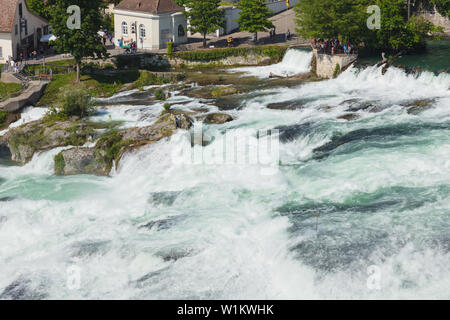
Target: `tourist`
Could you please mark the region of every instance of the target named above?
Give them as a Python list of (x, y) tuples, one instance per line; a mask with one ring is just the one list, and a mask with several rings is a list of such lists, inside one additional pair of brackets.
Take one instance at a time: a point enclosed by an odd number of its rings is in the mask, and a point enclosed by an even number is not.
[(14, 58), (13, 60), (12, 58), (10, 62), (11, 72), (14, 72), (15, 66), (16, 62), (15, 64)]
[(347, 51), (348, 47), (347, 49), (347, 44), (344, 44), (344, 53), (347, 54), (348, 54)]
[(289, 39), (290, 41), (291, 35), (290, 30), (288, 29), (286, 37), (288, 41)]
[(269, 37), (271, 41), (273, 38), (273, 30), (271, 29), (269, 33)]

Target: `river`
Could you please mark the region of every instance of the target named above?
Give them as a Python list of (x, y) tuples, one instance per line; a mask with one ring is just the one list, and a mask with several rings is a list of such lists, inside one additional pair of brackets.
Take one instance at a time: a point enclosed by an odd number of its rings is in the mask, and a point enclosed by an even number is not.
[[(170, 138), (126, 155), (111, 177), (80, 176), (60, 177), (53, 175), (53, 157), (60, 149), (36, 155), (30, 163), (22, 167), (0, 162), (0, 298), (7, 299), (404, 299), (450, 299), (450, 74), (423, 71), (419, 74), (407, 74), (401, 68), (391, 67), (383, 77), (376, 67), (351, 67), (337, 78), (326, 81), (300, 83), (294, 86), (267, 85), (266, 73), (273, 71), (286, 75), (309, 71), (311, 57), (309, 52), (291, 50), (281, 65), (234, 70), (241, 77), (254, 76), (255, 83), (264, 82), (266, 86), (238, 95), (239, 107), (227, 111), (237, 119), (221, 126), (204, 126), (203, 131), (213, 140), (209, 146), (192, 148), (186, 133), (181, 131)], [(93, 119), (123, 120), (125, 127), (150, 124), (162, 109), (161, 102), (146, 103), (132, 91), (101, 101), (112, 104)], [(193, 151), (212, 158), (238, 146), (249, 146), (250, 151), (264, 139), (259, 132), (279, 132), (275, 158), (265, 163), (231, 161), (217, 164), (191, 161)], [(169, 101), (182, 111), (201, 106), (213, 111), (218, 109), (214, 101), (194, 98), (175, 92)], [(30, 120), (42, 115), (29, 109)], [(275, 109), (267, 108), (274, 103), (289, 107)]]

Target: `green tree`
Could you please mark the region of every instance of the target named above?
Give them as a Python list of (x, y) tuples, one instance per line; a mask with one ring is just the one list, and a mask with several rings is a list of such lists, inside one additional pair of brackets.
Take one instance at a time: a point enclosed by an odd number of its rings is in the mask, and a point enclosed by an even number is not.
[(269, 19), (272, 13), (265, 4), (266, 0), (239, 0), (238, 6), (241, 10), (239, 19), (236, 20), (239, 24), (240, 30), (247, 31), (255, 34), (255, 42), (257, 39), (257, 33), (267, 30), (274, 27), (273, 23)]
[[(104, 8), (105, 3), (101, 0), (56, 0), (56, 4), (52, 7), (50, 23), (53, 27), (53, 34), (58, 38), (53, 43), (56, 50), (61, 53), (71, 53), (75, 60), (77, 65), (77, 83), (80, 83), (80, 67), (82, 59), (86, 57), (100, 58), (104, 58), (108, 56), (106, 48), (103, 44), (98, 33), (102, 26), (102, 17), (100, 10)], [(80, 7), (81, 11), (81, 29), (70, 29), (67, 24), (67, 21), (70, 16), (67, 12), (67, 8), (72, 5), (76, 5)]]
[(221, 0), (187, 0), (183, 2), (187, 8), (185, 14), (188, 19), (190, 25), (189, 30), (194, 33), (199, 33), (203, 35), (203, 47), (206, 47), (206, 35), (222, 27), (224, 23), (224, 18), (225, 14), (223, 10), (219, 8)]
[(42, 17), (46, 18), (46, 8), (43, 0), (26, 0), (26, 3), (29, 9), (33, 12)]
[(366, 38), (366, 42), (369, 46), (379, 48), (383, 50), (392, 50), (396, 51), (420, 47), (425, 45), (425, 39), (430, 32), (439, 31), (433, 24), (426, 20), (417, 16), (412, 16), (408, 22), (407, 18), (408, 14), (408, 9), (403, 0), (376, 0), (376, 4), (381, 8), (381, 28), (368, 33), (369, 36)]
[(444, 16), (450, 17), (450, 0), (431, 0), (432, 4), (434, 4), (439, 12)]
[[(364, 43), (366, 47), (381, 50), (399, 50), (415, 48), (424, 44), (424, 40), (429, 32), (438, 31), (432, 24), (425, 20), (414, 16), (408, 21), (408, 15), (407, 6), (403, 0), (302, 0), (295, 7), (297, 27), (297, 32), (305, 38), (319, 37), (327, 39), (336, 38), (354, 43)], [(366, 9), (372, 5), (378, 5), (381, 10), (381, 28), (372, 30), (367, 27), (367, 20), (369, 16)]]

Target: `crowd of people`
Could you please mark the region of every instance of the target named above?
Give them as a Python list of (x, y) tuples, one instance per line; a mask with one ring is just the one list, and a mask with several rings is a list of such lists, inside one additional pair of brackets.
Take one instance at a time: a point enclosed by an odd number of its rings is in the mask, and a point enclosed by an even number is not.
[(109, 38), (110, 43), (114, 46), (113, 37), (112, 33), (109, 33), (107, 29), (106, 28), (103, 32), (102, 39), (103, 44), (106, 46), (106, 43)]
[(326, 40), (319, 38), (319, 39), (313, 38), (313, 47), (318, 50), (319, 53), (335, 55), (333, 54), (344, 54), (348, 55), (353, 54), (357, 54), (358, 50), (356, 46), (352, 45), (349, 41), (341, 43), (338, 39)]

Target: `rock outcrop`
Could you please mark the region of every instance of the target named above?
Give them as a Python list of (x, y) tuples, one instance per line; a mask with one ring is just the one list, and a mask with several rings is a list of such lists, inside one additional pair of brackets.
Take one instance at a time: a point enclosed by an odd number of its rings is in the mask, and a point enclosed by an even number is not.
[(103, 152), (99, 152), (94, 148), (71, 148), (73, 149), (66, 150), (62, 152), (55, 157), (55, 173), (59, 175), (75, 175), (80, 173), (96, 175), (108, 175), (109, 171), (102, 161)]
[(224, 113), (212, 113), (205, 116), (203, 122), (206, 124), (222, 124), (233, 121), (234, 119), (231, 115)]
[(74, 148), (63, 151), (55, 157), (55, 174), (62, 175), (93, 174), (93, 175), (108, 176), (114, 163), (118, 166), (122, 156), (126, 151), (130, 151), (142, 146), (154, 143), (175, 133), (177, 129), (181, 129), (186, 130), (190, 129), (193, 123), (189, 117), (183, 114), (177, 114), (167, 113), (162, 115), (160, 119), (151, 126), (133, 128), (122, 130), (113, 130), (100, 137), (94, 148)]
[(75, 145), (80, 146), (90, 139), (93, 134), (92, 128), (81, 122), (74, 122), (70, 121), (58, 122), (52, 124), (48, 124), (41, 121), (34, 121), (17, 128), (9, 130), (0, 140), (0, 145), (9, 148), (11, 155), (11, 160), (23, 165), (30, 161), (35, 153), (63, 146)]

